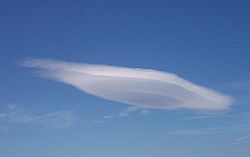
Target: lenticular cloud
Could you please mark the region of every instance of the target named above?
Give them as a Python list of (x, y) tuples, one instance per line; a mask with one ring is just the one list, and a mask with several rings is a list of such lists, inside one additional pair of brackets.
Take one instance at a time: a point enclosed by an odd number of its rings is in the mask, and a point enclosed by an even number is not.
[(230, 104), (230, 97), (204, 87), (197, 85), (174, 74), (156, 70), (136, 68), (128, 68), (115, 66), (87, 64), (76, 63), (42, 59), (33, 59), (29, 60), (26, 60), (23, 65), (25, 66), (39, 69), (43, 77), (69, 84), (81, 90), (82, 91), (105, 99), (146, 108), (169, 109), (189, 109), (212, 110), (219, 110), (228, 108)]

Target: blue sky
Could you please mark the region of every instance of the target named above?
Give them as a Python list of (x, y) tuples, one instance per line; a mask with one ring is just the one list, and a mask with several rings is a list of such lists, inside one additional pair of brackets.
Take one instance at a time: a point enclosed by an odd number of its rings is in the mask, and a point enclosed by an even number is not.
[[(70, 156), (77, 157), (87, 156), (92, 157), (134, 157), (139, 156), (152, 157), (156, 156), (187, 157), (250, 157), (250, 136), (250, 40), (249, 36), (250, 16), (250, 2), (246, 0), (228, 1), (203, 0), (199, 1), (141, 1), (137, 0), (117, 1), (57, 1), (53, 0), (31, 1), (0, 0), (0, 68), (1, 72), (0, 95), (0, 156), (11, 157), (66, 157)], [(107, 74), (117, 75), (111, 71), (115, 67), (119, 72), (123, 66), (132, 70), (128, 75), (146, 79), (140, 72), (146, 69), (155, 69), (151, 76), (162, 75), (167, 76), (171, 73), (178, 75), (177, 80), (181, 79), (206, 88), (217, 93), (204, 100), (194, 96), (191, 100), (197, 103), (199, 110), (181, 99), (185, 107), (170, 108), (165, 106), (156, 108), (152, 102), (159, 101), (148, 95), (146, 104), (151, 108), (143, 108), (141, 101), (128, 104), (123, 101), (133, 102), (128, 94), (125, 99), (104, 95), (93, 89), (89, 91), (70, 80), (64, 81), (65, 77), (71, 79), (78, 75), (67, 73), (67, 67), (78, 68), (74, 63), (79, 63), (81, 67), (88, 63), (93, 67), (97, 65), (110, 65), (112, 69), (107, 69)], [(119, 86), (126, 83), (131, 86), (123, 86), (125, 91), (129, 93), (132, 85), (126, 79), (115, 85), (111, 78), (107, 83), (107, 90), (117, 91)], [(204, 107), (204, 103), (209, 105), (209, 98), (216, 98), (216, 105), (223, 105), (213, 111), (210, 107)], [(154, 92), (159, 92), (157, 82), (151, 80), (146, 83), (155, 87)], [(36, 74), (39, 69), (51, 76), (47, 79)], [(46, 61), (40, 66), (26, 64), (36, 58), (35, 62)], [(173, 92), (165, 82), (162, 87), (166, 94)], [(230, 97), (233, 101), (229, 103), (221, 99), (218, 95)], [(68, 66), (50, 71), (57, 66), (57, 61)], [(139, 82), (137, 90), (144, 90), (147, 86)], [(46, 64), (52, 60), (51, 68), (46, 68)], [(176, 88), (184, 85), (174, 81)], [(184, 91), (180, 89), (177, 93), (183, 96)], [(96, 88), (100, 90), (103, 84), (99, 84)], [(97, 76), (95, 81), (102, 81)]]

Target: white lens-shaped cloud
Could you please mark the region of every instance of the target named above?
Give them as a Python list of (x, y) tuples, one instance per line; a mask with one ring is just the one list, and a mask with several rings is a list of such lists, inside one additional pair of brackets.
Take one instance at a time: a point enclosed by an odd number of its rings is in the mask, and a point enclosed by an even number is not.
[(84, 92), (106, 99), (146, 108), (169, 109), (189, 109), (212, 110), (219, 110), (228, 108), (231, 102), (231, 98), (223, 94), (207, 88), (197, 85), (174, 74), (156, 70), (136, 68), (129, 68), (114, 66), (89, 64), (85, 64), (43, 59), (31, 59), (23, 62), (24, 67), (25, 66), (39, 69), (43, 77), (69, 84), (79, 89)]

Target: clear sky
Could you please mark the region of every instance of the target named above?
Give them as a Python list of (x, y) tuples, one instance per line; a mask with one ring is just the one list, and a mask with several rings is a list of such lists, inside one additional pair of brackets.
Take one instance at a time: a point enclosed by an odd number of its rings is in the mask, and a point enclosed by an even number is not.
[[(42, 0), (38, 1), (0, 0), (0, 129), (0, 156), (7, 157), (139, 157), (237, 157), (250, 157), (250, 0), (181, 0), (172, 1), (156, 0), (152, 1), (146, 0), (67, 0)], [(174, 79), (176, 95), (180, 94), (180, 99), (186, 107), (180, 108), (170, 108), (166, 106), (156, 107), (159, 100), (170, 102), (164, 96), (158, 99), (150, 94), (146, 95), (140, 95), (140, 100), (133, 103), (125, 103), (133, 101), (130, 94), (123, 98), (106, 95), (110, 90), (131, 92), (129, 87), (135, 87), (135, 81), (139, 90), (152, 89), (156, 92), (160, 92), (159, 87), (167, 95), (172, 92), (167, 86), (171, 87), (167, 80), (155, 76), (162, 74), (167, 77), (171, 73), (178, 75), (177, 79), (189, 80), (194, 86), (198, 85), (209, 88), (203, 90), (208, 90), (217, 96), (227, 96), (232, 99), (232, 103), (227, 103), (219, 97), (216, 108), (221, 103), (227, 104), (213, 110), (201, 105), (208, 104), (215, 96), (208, 96), (204, 100), (181, 89), (182, 83)], [(83, 85), (85, 77), (74, 73), (68, 73), (67, 68), (87, 67), (84, 63), (101, 65), (112, 65), (124, 75), (120, 67), (125, 67), (133, 69), (127, 75), (140, 78), (125, 79), (114, 81), (108, 77), (106, 86), (97, 75), (87, 81), (95, 81), (88, 90), (71, 80), (79, 76)], [(163, 84), (145, 77), (140, 72), (146, 69), (156, 69), (152, 74), (152, 78), (162, 80)], [(38, 76), (36, 68), (45, 68), (45, 73), (51, 76), (46, 78)], [(45, 61), (40, 65), (31, 65), (32, 58), (37, 58), (36, 62)], [(106, 94), (92, 88), (100, 88), (105, 86)], [(112, 72), (112, 67), (106, 71), (108, 75), (117, 75)], [(189, 98), (198, 104), (186, 104)], [(65, 67), (57, 66), (58, 62), (62, 63)], [(185, 92), (189, 97), (181, 97)], [(143, 108), (145, 103), (151, 108)], [(45, 66), (51, 62), (51, 68)], [(202, 109), (198, 109), (194, 105), (198, 105)]]

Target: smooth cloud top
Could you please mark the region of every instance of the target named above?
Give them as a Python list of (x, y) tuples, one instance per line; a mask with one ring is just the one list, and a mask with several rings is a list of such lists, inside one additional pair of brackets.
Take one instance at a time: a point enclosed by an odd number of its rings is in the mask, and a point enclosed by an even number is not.
[(228, 108), (231, 102), (231, 98), (218, 92), (209, 89), (195, 84), (180, 77), (174, 74), (156, 70), (136, 68), (129, 68), (114, 66), (89, 64), (85, 64), (43, 59), (31, 59), (23, 62), (23, 66), (39, 69), (41, 76), (68, 84), (69, 84), (79, 89), (84, 92), (106, 99), (124, 103), (146, 108), (171, 109), (189, 109), (212, 110), (219, 110)]

